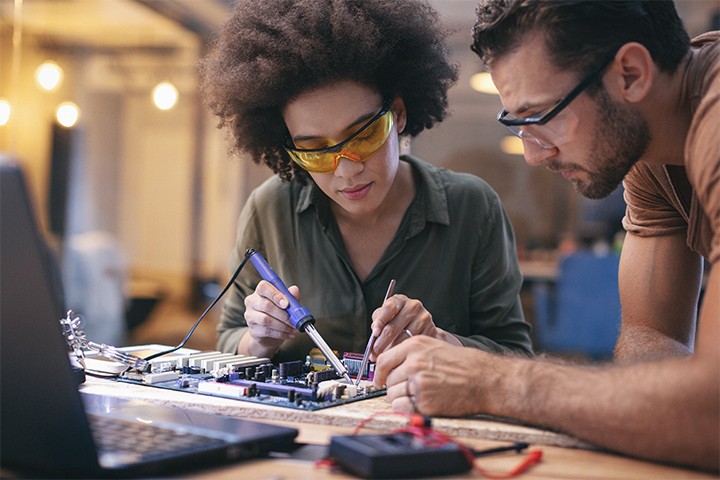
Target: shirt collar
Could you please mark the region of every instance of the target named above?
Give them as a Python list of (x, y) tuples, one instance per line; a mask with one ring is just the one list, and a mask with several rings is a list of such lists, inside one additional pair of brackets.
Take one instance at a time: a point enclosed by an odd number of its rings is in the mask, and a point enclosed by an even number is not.
[(308, 178), (307, 184), (301, 187), (296, 208), (296, 213), (300, 214), (306, 210), (312, 205), (322, 201), (321, 197), (325, 197), (325, 201), (327, 198), (317, 186), (312, 179)]
[(438, 174), (438, 169), (435, 167), (410, 155), (402, 155), (401, 159), (407, 161), (413, 168), (419, 179), (417, 187), (418, 189), (415, 199), (411, 205), (411, 210), (415, 205), (416, 214), (425, 221), (438, 223), (446, 225), (450, 224), (450, 218), (447, 197), (443, 182)]

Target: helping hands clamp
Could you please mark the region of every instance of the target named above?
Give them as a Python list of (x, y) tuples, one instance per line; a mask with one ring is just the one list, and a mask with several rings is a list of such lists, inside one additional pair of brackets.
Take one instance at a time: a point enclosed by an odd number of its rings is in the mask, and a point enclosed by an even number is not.
[(150, 362), (131, 354), (122, 351), (110, 345), (96, 343), (88, 340), (84, 331), (80, 329), (81, 320), (72, 310), (68, 310), (66, 318), (60, 320), (65, 340), (79, 362), (85, 367), (84, 361), (85, 357), (85, 350), (92, 350), (104, 357), (118, 362), (132, 369), (144, 372), (150, 371), (151, 366)]

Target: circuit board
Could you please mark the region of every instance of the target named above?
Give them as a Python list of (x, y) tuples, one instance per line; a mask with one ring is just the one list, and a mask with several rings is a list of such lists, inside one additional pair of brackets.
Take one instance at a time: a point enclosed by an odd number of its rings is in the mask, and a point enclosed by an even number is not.
[[(230, 354), (216, 351), (185, 350), (150, 360), (150, 370), (141, 372), (134, 370), (124, 371), (119, 374), (118, 381), (128, 383), (190, 393), (228, 398), (267, 405), (313, 411), (385, 395), (385, 390), (375, 388), (372, 382), (374, 364), (370, 363), (366, 368), (357, 386), (338, 376), (319, 351), (314, 350), (303, 360), (275, 364), (266, 358)], [(362, 355), (355, 353), (345, 353), (341, 359), (352, 379), (357, 377)], [(125, 350), (129, 353), (146, 354), (153, 350), (162, 352), (162, 346), (131, 347)]]

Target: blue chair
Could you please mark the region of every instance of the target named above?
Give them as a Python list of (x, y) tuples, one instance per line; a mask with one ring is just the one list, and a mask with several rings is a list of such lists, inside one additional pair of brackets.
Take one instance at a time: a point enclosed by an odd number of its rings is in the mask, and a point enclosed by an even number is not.
[(533, 295), (535, 322), (536, 351), (579, 355), (599, 360), (611, 357), (618, 336), (621, 318), (621, 312), (618, 289), (618, 274), (619, 256), (614, 254), (596, 255), (590, 252), (578, 252), (563, 258), (559, 264), (557, 281), (553, 283), (538, 283), (533, 286)]

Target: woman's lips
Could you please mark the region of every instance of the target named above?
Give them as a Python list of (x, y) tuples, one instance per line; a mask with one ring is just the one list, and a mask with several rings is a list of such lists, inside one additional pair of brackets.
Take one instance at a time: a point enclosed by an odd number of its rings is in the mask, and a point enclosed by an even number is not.
[(364, 185), (351, 187), (341, 190), (341, 194), (350, 200), (359, 200), (365, 197), (368, 193), (372, 184), (373, 183), (369, 183)]

